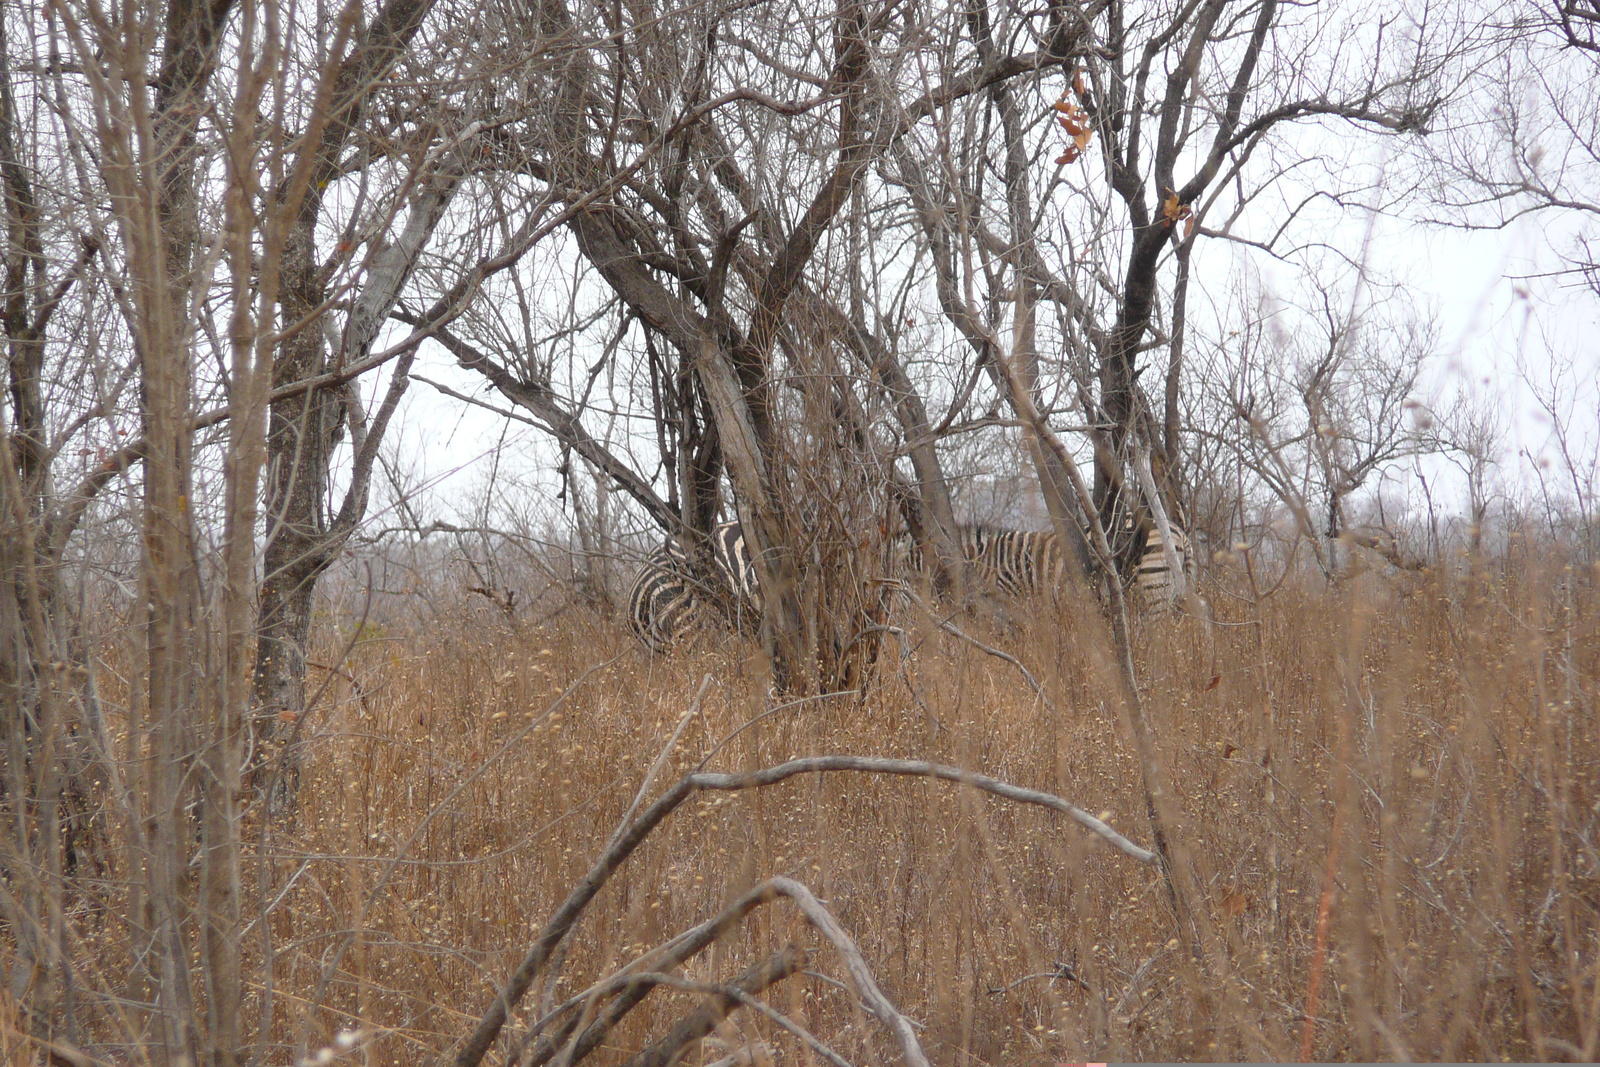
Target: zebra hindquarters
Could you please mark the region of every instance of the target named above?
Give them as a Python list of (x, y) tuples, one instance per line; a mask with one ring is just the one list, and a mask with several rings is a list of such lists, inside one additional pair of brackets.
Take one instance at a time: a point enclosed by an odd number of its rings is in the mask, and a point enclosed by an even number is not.
[(1174, 575), (1165, 542), (1157, 529), (1149, 533), (1144, 551), (1137, 564), (1134, 583), (1138, 595), (1141, 615), (1153, 618), (1164, 617), (1173, 613), (1187, 589), (1191, 589), (1194, 578), (1193, 558), (1186, 533), (1177, 524), (1169, 524), (1172, 532), (1171, 548), (1181, 570)]
[(636, 636), (653, 652), (665, 653), (699, 624), (701, 605), (691, 582), (681, 570), (682, 559), (669, 547), (663, 547), (651, 555), (641, 567), (630, 590), (628, 605), (629, 624)]

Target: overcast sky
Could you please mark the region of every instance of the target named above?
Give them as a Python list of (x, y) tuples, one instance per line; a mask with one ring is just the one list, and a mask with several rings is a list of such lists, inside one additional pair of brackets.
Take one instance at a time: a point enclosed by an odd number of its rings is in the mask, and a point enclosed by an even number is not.
[[(1591, 454), (1600, 433), (1600, 297), (1570, 277), (1551, 277), (1578, 239), (1578, 219), (1553, 213), (1530, 214), (1499, 230), (1469, 230), (1419, 224), (1330, 206), (1323, 215), (1307, 215), (1303, 224), (1356, 257), (1365, 242), (1372, 272), (1402, 284), (1418, 308), (1436, 316), (1439, 350), (1419, 388), (1417, 399), (1433, 408), (1446, 407), (1454, 391), (1466, 387), (1492, 395), (1510, 425), (1501, 476), (1512, 485), (1533, 478), (1533, 469), (1519, 454), (1551, 457), (1551, 422), (1520, 375), (1524, 367), (1537, 380), (1548, 380), (1551, 366), (1571, 366), (1570, 378), (1563, 390), (1566, 417), (1584, 456)], [(468, 406), (417, 382), (406, 400), (409, 416), (397, 421), (390, 451), (419, 484), (428, 487), (424, 517), (458, 520), (497, 463), (497, 474), (553, 487), (553, 452), (543, 432)], [(1210, 301), (1229, 302), (1229, 288), (1253, 270), (1263, 289), (1295, 287), (1294, 272), (1254, 252), (1216, 240), (1196, 260), (1195, 284)], [(427, 344), (415, 372), (501, 406), (505, 403), (486, 391), (481, 377), (460, 372), (438, 346)], [(1423, 469), (1449, 500), (1461, 501), (1464, 486), (1448, 463), (1425, 463)], [(1384, 485), (1386, 494), (1406, 495), (1409, 475), (1397, 469)], [(1374, 145), (1369, 165), (1381, 171), (1392, 143)], [(1347, 289), (1356, 272), (1345, 266)]]

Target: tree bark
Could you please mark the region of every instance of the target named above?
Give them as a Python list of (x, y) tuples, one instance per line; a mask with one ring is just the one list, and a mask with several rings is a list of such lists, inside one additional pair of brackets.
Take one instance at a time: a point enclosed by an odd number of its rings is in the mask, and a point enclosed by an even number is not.
[[(316, 388), (272, 402), (268, 420), (265, 523), (254, 690), (256, 710), (251, 725), (259, 760), (272, 753), (305, 711), (305, 656), (317, 580), (335, 557), (364, 512), (371, 468), (387, 417), (405, 386), (404, 364), (394, 379), (377, 424), (359, 449), (352, 485), (335, 522), (328, 514), (329, 466), (348, 407), (334, 391)], [(356, 137), (370, 93), (408, 46), (434, 0), (388, 0), (333, 75), (325, 106), (312, 116), (306, 145), (276, 196), (294, 213), (283, 246), (279, 321), (288, 333), (276, 356), (272, 375), (275, 389), (314, 376), (327, 368), (323, 322), (327, 293), (314, 239), (326, 191), (339, 176), (341, 157)], [(442, 178), (423, 174), (424, 187), (400, 243), (381, 254), (349, 320), (339, 355), (341, 365), (359, 359), (371, 341), (454, 190), (456, 177), (447, 170)], [(258, 791), (275, 780), (292, 793), (294, 756), (286, 756), (282, 772), (262, 781), (260, 762), (251, 771)], [(274, 802), (288, 799), (281, 790)]]

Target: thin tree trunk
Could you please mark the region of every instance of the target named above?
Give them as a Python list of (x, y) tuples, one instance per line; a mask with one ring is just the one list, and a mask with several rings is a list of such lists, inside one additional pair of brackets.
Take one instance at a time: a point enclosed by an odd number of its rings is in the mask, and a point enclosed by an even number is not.
[[(274, 780), (292, 791), (295, 754), (280, 752), (287, 760), (282, 771), (262, 780), (261, 768), (305, 712), (305, 657), (317, 579), (335, 557), (364, 513), (371, 470), (389, 413), (405, 388), (409, 355), (402, 360), (373, 429), (358, 446), (350, 488), (335, 520), (327, 514), (328, 467), (348, 411), (353, 435), (358, 430), (354, 391), (311, 390), (273, 402), (269, 414), (266, 451), (266, 545), (263, 555), (251, 734), (258, 761), (251, 774), (258, 790)], [(291, 332), (279, 349), (272, 372), (275, 389), (322, 373), (327, 364), (322, 320), (326, 293), (314, 238), (326, 191), (339, 174), (340, 160), (362, 122), (366, 98), (414, 37), (434, 0), (387, 0), (333, 77), (326, 109), (312, 116), (304, 149), (277, 198), (294, 213), (283, 243), (279, 321)], [(400, 240), (377, 256), (365, 288), (349, 316), (339, 355), (342, 366), (358, 361), (371, 344), (459, 180), (449, 158), (439, 171), (422, 175), (422, 189)]]

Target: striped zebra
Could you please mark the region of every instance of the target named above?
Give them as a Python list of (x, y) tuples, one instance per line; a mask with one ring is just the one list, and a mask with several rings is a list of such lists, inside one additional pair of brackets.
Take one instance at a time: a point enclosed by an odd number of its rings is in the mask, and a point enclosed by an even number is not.
[[(957, 528), (956, 546), (964, 560), (979, 579), (1011, 597), (1019, 598), (1061, 588), (1066, 576), (1066, 559), (1055, 531), (1024, 531), (980, 525), (963, 525)], [(1169, 612), (1181, 593), (1173, 578), (1159, 531), (1151, 530), (1134, 571), (1133, 587), (1144, 615), (1160, 615)], [(1192, 582), (1194, 562), (1186, 533), (1174, 523), (1169, 523), (1173, 536), (1173, 547), (1186, 577)], [(921, 570), (920, 554), (913, 548), (911, 555), (912, 566)], [(1130, 521), (1125, 529), (1130, 535), (1134, 532)]]
[(744, 629), (760, 620), (762, 601), (755, 568), (739, 523), (732, 522), (719, 525), (710, 534), (713, 568), (709, 575), (696, 575), (689, 555), (678, 540), (672, 537), (646, 559), (634, 579), (628, 597), (629, 624), (637, 637), (652, 651), (665, 652), (700, 624), (706, 612), (723, 609), (736, 628)]
[(1065, 578), (1066, 561), (1054, 531), (1024, 531), (977, 525), (962, 525), (957, 530), (956, 547), (963, 559), (980, 578), (1010, 596), (1020, 598), (1060, 588)]
[(1196, 579), (1195, 560), (1187, 534), (1179, 525), (1169, 520), (1168, 525), (1172, 534), (1172, 548), (1181, 569), (1181, 583), (1173, 573), (1160, 529), (1152, 528), (1147, 534), (1145, 546), (1135, 570), (1134, 585), (1143, 614), (1157, 616), (1170, 613), (1184, 596), (1185, 588), (1192, 589)]

